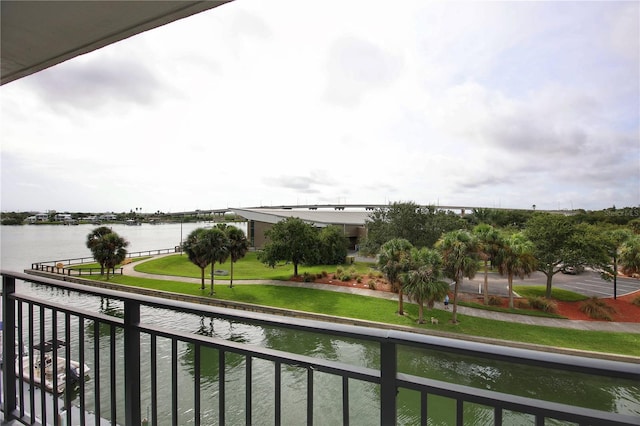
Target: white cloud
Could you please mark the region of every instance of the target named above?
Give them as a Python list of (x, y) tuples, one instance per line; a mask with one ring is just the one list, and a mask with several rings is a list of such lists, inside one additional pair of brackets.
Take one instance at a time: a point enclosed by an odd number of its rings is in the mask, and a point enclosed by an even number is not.
[(326, 202), (381, 203), (399, 200), (457, 205), (554, 208), (598, 208), (639, 204), (640, 112), (639, 7), (638, 3), (402, 2), (391, 7), (386, 2), (364, 1), (308, 3), (284, 1), (238, 1), (148, 32), (2, 87), (2, 210), (130, 210), (133, 204), (149, 211), (240, 206)]

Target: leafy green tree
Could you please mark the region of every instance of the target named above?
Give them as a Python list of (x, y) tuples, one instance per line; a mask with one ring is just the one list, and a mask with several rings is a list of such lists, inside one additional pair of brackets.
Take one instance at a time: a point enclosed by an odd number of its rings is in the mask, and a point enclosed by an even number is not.
[(305, 263), (310, 264), (316, 263), (319, 256), (318, 245), (318, 234), (315, 228), (311, 225), (306, 223), (299, 218), (291, 217), (274, 224), (272, 228), (266, 231), (267, 242), (257, 257), (264, 263), (273, 268), (280, 261), (288, 261), (293, 263), (294, 267), (294, 276), (298, 276), (298, 266)]
[(488, 278), (489, 262), (493, 263), (493, 261), (503, 243), (503, 240), (500, 232), (490, 225), (483, 223), (474, 227), (472, 231), (477, 239), (479, 247), (479, 254), (480, 258), (483, 262), (484, 272), (484, 278), (483, 293), (485, 306), (488, 302)]
[(621, 248), (619, 258), (623, 273), (631, 275), (640, 273), (640, 236), (635, 235), (624, 243)]
[(334, 265), (344, 263), (348, 252), (348, 239), (344, 236), (344, 232), (340, 227), (332, 225), (322, 228), (319, 233), (320, 257), (319, 263), (323, 264)]
[(87, 237), (86, 245), (90, 250), (94, 258), (101, 266), (101, 275), (104, 275), (105, 268), (107, 272), (107, 281), (109, 278), (109, 270), (125, 260), (127, 252), (126, 247), (130, 243), (107, 227), (100, 227), (93, 230)]
[(377, 253), (382, 244), (394, 238), (407, 239), (414, 247), (432, 247), (442, 234), (449, 231), (466, 227), (465, 221), (452, 212), (446, 212), (439, 210), (432, 206), (420, 206), (412, 202), (393, 203), (393, 204), (374, 210), (366, 222), (367, 236), (360, 246), (363, 253)]
[(473, 278), (478, 270), (479, 250), (477, 239), (468, 230), (459, 230), (449, 232), (443, 235), (436, 245), (442, 254), (445, 276), (451, 279), (455, 282), (452, 314), (452, 322), (457, 324), (457, 309), (458, 293), (464, 277)]
[(234, 264), (236, 262), (245, 256), (249, 249), (249, 243), (244, 232), (240, 229), (234, 226), (230, 226), (224, 229), (228, 241), (227, 246), (229, 255), (231, 260), (230, 283), (230, 288), (233, 288)]
[(536, 260), (533, 254), (533, 244), (525, 237), (523, 233), (515, 233), (504, 239), (502, 244), (496, 255), (495, 260), (501, 275), (506, 275), (508, 280), (509, 302), (509, 308), (514, 308), (513, 291), (513, 279), (515, 275), (522, 279), (536, 270)]
[(212, 257), (209, 249), (208, 230), (204, 228), (197, 228), (190, 233), (185, 240), (182, 247), (184, 252), (187, 254), (189, 261), (199, 267), (201, 271), (201, 290), (205, 290), (205, 268), (212, 263)]
[(214, 286), (215, 264), (217, 262), (222, 265), (229, 257), (228, 241), (227, 234), (219, 227), (213, 227), (215, 228), (208, 229), (206, 233), (206, 243), (209, 253), (211, 265), (211, 278), (210, 295), (214, 295)]
[(442, 281), (442, 258), (437, 250), (425, 248), (417, 249), (415, 248), (411, 250), (411, 265), (409, 271), (403, 275), (403, 288), (408, 297), (413, 300), (418, 304), (419, 312), (418, 324), (424, 323), (424, 302), (432, 309), (436, 300), (442, 300), (448, 292), (449, 286), (446, 282)]
[(413, 248), (412, 244), (406, 239), (397, 238), (389, 241), (383, 244), (378, 255), (378, 267), (388, 280), (392, 287), (393, 291), (398, 292), (398, 315), (404, 315), (403, 306), (403, 288), (401, 278), (404, 273), (408, 272), (411, 265), (411, 251)]
[(560, 214), (537, 213), (526, 223), (525, 235), (533, 244), (533, 253), (538, 262), (536, 269), (546, 275), (546, 297), (551, 298), (553, 276), (562, 270), (563, 266), (578, 266), (582, 259), (575, 245), (575, 239), (576, 227), (570, 218)]

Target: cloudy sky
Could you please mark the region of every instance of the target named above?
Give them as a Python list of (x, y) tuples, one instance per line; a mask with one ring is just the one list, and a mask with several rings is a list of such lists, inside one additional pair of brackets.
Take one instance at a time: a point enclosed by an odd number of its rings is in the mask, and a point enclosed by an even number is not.
[(119, 212), (141, 208), (146, 212), (307, 203), (387, 203), (397, 201), (462, 206), (551, 209), (585, 208), (591, 210), (640, 205), (640, 2), (502, 2), (352, 1), (240, 0), (156, 29), (0, 87), (1, 113), (1, 211), (37, 210)]

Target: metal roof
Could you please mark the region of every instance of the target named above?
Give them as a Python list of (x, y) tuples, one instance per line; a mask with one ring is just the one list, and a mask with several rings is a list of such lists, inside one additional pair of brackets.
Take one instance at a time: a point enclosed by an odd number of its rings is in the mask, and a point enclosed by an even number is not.
[(296, 217), (308, 223), (312, 223), (316, 226), (339, 225), (350, 225), (363, 226), (371, 213), (371, 211), (357, 210), (352, 211), (346, 210), (325, 210), (291, 209), (280, 209), (260, 208), (242, 209), (230, 208), (229, 210), (242, 217), (251, 220), (268, 223), (276, 223), (290, 217)]
[(82, 54), (89, 52), (140, 33), (218, 6), (230, 2), (230, 0), (188, 1), (104, 1), (39, 1), (1, 0), (0, 5), (0, 57), (1, 85), (37, 72)]

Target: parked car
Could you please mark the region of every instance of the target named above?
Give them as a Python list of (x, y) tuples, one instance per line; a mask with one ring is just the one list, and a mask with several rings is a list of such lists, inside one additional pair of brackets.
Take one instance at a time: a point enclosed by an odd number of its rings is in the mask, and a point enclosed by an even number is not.
[(578, 266), (571, 266), (567, 265), (562, 267), (561, 272), (565, 274), (570, 274), (575, 275), (579, 274), (584, 271), (584, 267), (580, 265)]

